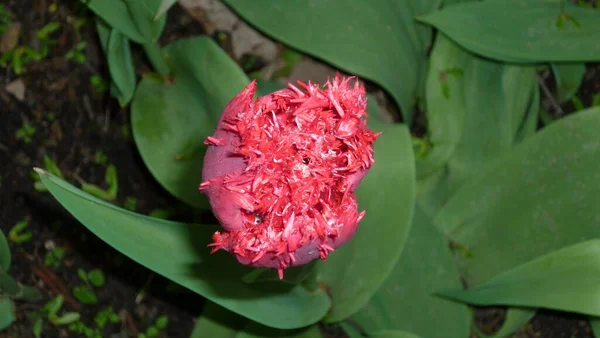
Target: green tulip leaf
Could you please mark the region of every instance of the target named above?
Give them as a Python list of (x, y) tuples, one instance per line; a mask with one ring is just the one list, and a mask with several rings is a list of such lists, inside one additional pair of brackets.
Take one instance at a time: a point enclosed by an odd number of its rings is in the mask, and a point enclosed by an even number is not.
[(426, 82), (427, 130), (427, 138), (428, 150), (426, 156), (417, 160), (417, 174), (420, 179), (430, 176), (443, 168), (446, 164), (458, 145), (463, 133), (466, 105), (464, 91), (464, 73), (469, 62), (474, 58), (457, 46), (441, 33), (437, 37), (432, 50), (429, 62), (429, 71)]
[(302, 52), (315, 56), (328, 62), (336, 67), (376, 82), (389, 92), (401, 109), (406, 123), (410, 125), (412, 121), (412, 113), (418, 98), (423, 98), (426, 69), (426, 56), (432, 36), (431, 28), (416, 22), (415, 16), (427, 14), (440, 6), (442, 0), (379, 0), (375, 1), (349, 0), (342, 3), (335, 0), (310, 0), (290, 1), (268, 0), (223, 0), (246, 20), (265, 33)]
[(470, 313), (466, 306), (434, 296), (434, 292), (441, 289), (461, 287), (460, 278), (455, 268), (451, 251), (448, 247), (447, 239), (434, 227), (428, 215), (417, 205), (414, 214), (412, 227), (403, 252), (394, 269), (381, 287), (363, 308), (352, 317), (366, 332), (369, 336), (374, 333), (390, 330), (398, 330), (410, 332), (427, 338), (463, 338), (468, 337), (470, 325)]
[(521, 328), (533, 318), (537, 309), (516, 307), (512, 307), (507, 310), (505, 318), (502, 324), (501, 328), (491, 335), (487, 335), (480, 331), (477, 327), (473, 326), (473, 330), (479, 338), (503, 338), (507, 337), (511, 335), (516, 331)]
[(327, 285), (333, 306), (325, 321), (336, 322), (347, 318), (360, 309), (379, 288), (394, 267), (402, 252), (411, 224), (415, 194), (415, 172), (411, 138), (407, 127), (399, 124), (386, 124), (377, 119), (378, 112), (375, 98), (369, 97), (369, 127), (376, 132), (383, 132), (374, 145), (375, 163), (359, 186), (356, 193), (359, 209), (366, 210), (366, 216), (362, 219), (354, 236), (349, 242), (336, 249), (319, 268), (317, 279)]
[(233, 60), (211, 39), (206, 36), (197, 38), (181, 39), (165, 48), (164, 53), (174, 76), (174, 83), (165, 83), (157, 79), (148, 77), (141, 80), (133, 100), (131, 110), (132, 131), (135, 142), (143, 160), (151, 173), (166, 190), (176, 197), (192, 206), (206, 209), (210, 206), (205, 196), (199, 192), (204, 154), (207, 148), (203, 143), (206, 137), (212, 134), (223, 109), (230, 100), (249, 83), (248, 78)]
[(560, 103), (568, 102), (577, 92), (582, 83), (586, 69), (585, 64), (583, 63), (556, 63), (551, 65), (555, 80), (557, 89), (557, 98)]
[[(539, 90), (535, 77), (535, 67), (502, 64), (480, 58), (463, 50), (441, 34), (436, 41), (432, 52), (429, 77), (427, 84), (428, 130), (431, 149), (427, 156), (417, 161), (417, 168), (420, 172), (419, 179), (418, 199), (426, 212), (433, 215), (452, 195), (459, 188), (475, 174), (498, 156), (508, 151), (519, 141), (535, 132), (539, 102)], [(443, 91), (444, 85), (449, 91)]]
[(206, 302), (202, 314), (197, 320), (193, 331), (190, 338), (216, 337), (223, 338), (267, 338), (271, 337), (310, 338), (321, 338), (322, 336), (318, 326), (314, 325), (309, 327), (292, 330), (283, 330), (265, 326), (249, 320), (222, 307), (212, 302)]
[(127, 6), (123, 0), (79, 0), (97, 15), (109, 24), (113, 28), (118, 30), (130, 39), (136, 42), (141, 43), (146, 42), (144, 37), (139, 31), (131, 17)]
[(524, 264), (508, 270), (469, 290), (459, 289), (442, 290), (437, 293), (441, 296), (474, 305), (502, 305), (535, 307), (600, 316), (600, 250), (600, 240), (595, 239), (578, 243), (544, 255)]
[(136, 86), (136, 75), (131, 52), (129, 41), (119, 30), (111, 29), (106, 52), (109, 71), (112, 80), (117, 90), (114, 94), (122, 107), (126, 106), (131, 100), (134, 94)]
[(15, 307), (13, 301), (7, 298), (0, 298), (0, 330), (4, 330), (13, 323), (16, 319)]
[(56, 199), (79, 221), (101, 239), (134, 261), (232, 311), (264, 325), (282, 329), (291, 329), (304, 327), (319, 321), (327, 312), (330, 306), (329, 299), (324, 291), (308, 292), (302, 287), (279, 282), (266, 282), (258, 284), (247, 284), (241, 280), (251, 269), (238, 263), (230, 254), (220, 252), (210, 256), (207, 246), (212, 240), (211, 235), (220, 227), (205, 225), (193, 225), (162, 220), (134, 213), (117, 207), (82, 191), (68, 183), (40, 169), (36, 169), (42, 181)]
[(142, 1), (136, 0), (122, 0), (126, 5), (130, 16), (130, 20), (134, 23), (138, 30), (144, 38), (144, 43), (154, 43), (161, 35), (166, 23), (166, 15), (160, 15), (159, 11), (162, 4), (162, 0), (146, 0)]
[(508, 62), (528, 63), (549, 62), (583, 62), (600, 60), (600, 45), (597, 41), (597, 33), (600, 29), (600, 11), (580, 6), (565, 5), (565, 0), (489, 0), (487, 1), (475, 1), (445, 6), (444, 8), (419, 18), (422, 21), (435, 27), (468, 50), (486, 57)]
[(600, 159), (600, 143), (597, 138), (600, 127), (600, 107), (581, 111), (552, 123), (479, 172), (452, 197), (436, 216), (434, 221), (464, 253), (456, 256), (458, 266), (467, 284), (471, 286), (478, 285), (500, 274), (545, 254), (575, 243), (600, 236), (600, 219), (597, 212), (597, 206), (600, 202), (600, 176), (597, 171)]

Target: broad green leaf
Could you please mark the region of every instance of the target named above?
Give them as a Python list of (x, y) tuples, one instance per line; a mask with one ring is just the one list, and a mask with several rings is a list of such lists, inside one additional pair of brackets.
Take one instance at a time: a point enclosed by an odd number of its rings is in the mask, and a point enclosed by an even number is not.
[(429, 155), (417, 162), (418, 168), (421, 172), (419, 183), (418, 199), (425, 211), (432, 215), (450, 198), (455, 191), (497, 156), (506, 152), (522, 139), (534, 132), (537, 119), (537, 104), (536, 100), (539, 96), (534, 67), (502, 64), (480, 58), (465, 51), (441, 34), (437, 39), (432, 53), (427, 98), (429, 125), (429, 137), (432, 149)]
[(190, 338), (216, 337), (221, 338), (264, 338), (273, 337), (308, 338), (322, 338), (319, 328), (315, 325), (305, 328), (290, 330), (277, 329), (269, 327), (253, 322), (234, 313), (212, 302), (207, 302), (204, 306), (202, 314), (196, 322), (194, 329)]
[(135, 142), (143, 160), (151, 173), (166, 190), (181, 200), (195, 207), (208, 208), (209, 204), (205, 196), (199, 192), (198, 187), (201, 182), (201, 176), (204, 154), (207, 147), (203, 143), (206, 137), (212, 134), (223, 109), (230, 100), (248, 84), (248, 78), (233, 60), (211, 39), (206, 36), (197, 38), (181, 39), (165, 48), (164, 53), (174, 76), (174, 83), (165, 83), (153, 78), (145, 78), (141, 80), (133, 100), (131, 110), (132, 131)]
[(119, 102), (122, 107), (126, 106), (131, 100), (134, 94), (136, 86), (136, 75), (131, 52), (129, 41), (121, 32), (115, 29), (112, 29), (109, 37), (106, 54), (107, 56), (108, 66), (112, 81), (118, 91), (116, 95)]
[(512, 307), (507, 310), (505, 318), (502, 324), (501, 328), (491, 335), (487, 335), (481, 332), (478, 328), (474, 326), (473, 329), (479, 338), (502, 338), (507, 337), (514, 333), (517, 330), (521, 328), (533, 318), (537, 309), (516, 307)]
[(529, 63), (565, 61), (578, 62), (595, 61), (600, 60), (600, 45), (597, 38), (597, 33), (600, 29), (600, 12), (596, 10), (577, 6), (564, 5), (565, 0), (489, 0), (470, 2), (445, 6), (444, 8), (419, 18), (422, 21), (435, 27), (465, 48), (483, 56), (508, 62)]
[(122, 0), (126, 5), (129, 12), (131, 20), (135, 25), (142, 36), (144, 37), (145, 43), (155, 43), (162, 33), (166, 22), (166, 15), (159, 15), (159, 8), (161, 5), (162, 0), (146, 0), (142, 1), (136, 0)]
[(55, 198), (79, 221), (101, 239), (128, 257), (151, 270), (193, 291), (222, 306), (247, 318), (272, 327), (284, 329), (300, 328), (315, 323), (325, 315), (331, 304), (325, 292), (319, 291), (310, 293), (301, 287), (278, 282), (268, 282), (257, 284), (245, 284), (241, 278), (252, 269), (238, 263), (231, 255), (223, 252), (210, 255), (207, 246), (212, 240), (211, 235), (219, 228), (216, 226), (187, 224), (157, 219), (127, 211), (90, 195), (62, 180), (37, 168), (41, 179)]
[(488, 281), (468, 290), (459, 289), (439, 290), (438, 295), (452, 299), (476, 305), (503, 305), (537, 307), (600, 316), (600, 257), (600, 240), (595, 239), (578, 243), (550, 253), (497, 275)]
[(568, 102), (577, 92), (582, 83), (586, 68), (584, 63), (556, 63), (551, 65), (557, 89), (557, 98), (560, 103)]
[(420, 336), (430, 338), (468, 338), (470, 314), (466, 306), (433, 296), (434, 292), (440, 289), (461, 287), (460, 278), (455, 268), (451, 251), (448, 247), (447, 239), (434, 227), (426, 213), (417, 204), (411, 230), (403, 252), (394, 269), (381, 287), (363, 308), (352, 317), (369, 334), (387, 330), (399, 330), (411, 332)]
[(600, 236), (600, 219), (597, 212), (597, 206), (600, 202), (600, 177), (596, 169), (600, 160), (600, 144), (598, 137), (600, 126), (600, 106), (576, 113), (555, 122), (540, 131), (481, 171), (456, 193), (440, 211), (434, 220), (456, 244), (463, 248), (467, 255), (457, 255), (456, 259), (468, 285), (477, 285), (499, 274), (547, 253), (584, 240)]
[(128, 8), (123, 0), (79, 0), (87, 6), (97, 15), (105, 21), (112, 27), (118, 30), (130, 39), (136, 42), (141, 43), (146, 42), (144, 37), (139, 31), (131, 17)]
[(473, 57), (457, 46), (444, 35), (439, 34), (433, 46), (429, 62), (429, 71), (426, 84), (427, 128), (427, 140), (430, 150), (425, 158), (417, 160), (417, 175), (421, 179), (431, 175), (444, 167), (460, 141), (463, 131), (466, 109), (464, 90), (464, 73), (468, 64), (473, 61)]
[(333, 306), (325, 321), (330, 322), (341, 321), (359, 310), (380, 287), (392, 270), (402, 252), (411, 225), (415, 194), (415, 172), (411, 138), (407, 127), (399, 124), (386, 124), (377, 119), (376, 101), (371, 97), (369, 101), (370, 112), (369, 127), (376, 132), (383, 132), (374, 145), (375, 163), (356, 191), (359, 209), (366, 211), (366, 215), (361, 221), (353, 238), (330, 255), (325, 263), (320, 264), (317, 279), (327, 285)]
[(3, 231), (0, 230), (0, 267), (1, 271), (5, 273), (9, 270), (11, 262), (11, 254), (9, 246), (6, 238)]
[(0, 330), (3, 330), (12, 324), (16, 319), (15, 307), (13, 301), (7, 298), (0, 298)]
[(401, 109), (406, 123), (410, 125), (417, 97), (423, 98), (427, 51), (432, 37), (432, 29), (415, 21), (414, 16), (427, 14), (440, 6), (442, 0), (379, 0), (375, 1), (349, 0), (342, 3), (335, 0), (300, 0), (290, 1), (268, 0), (223, 0), (246, 20), (267, 34), (300, 51), (321, 58), (339, 68), (378, 83), (389, 92)]

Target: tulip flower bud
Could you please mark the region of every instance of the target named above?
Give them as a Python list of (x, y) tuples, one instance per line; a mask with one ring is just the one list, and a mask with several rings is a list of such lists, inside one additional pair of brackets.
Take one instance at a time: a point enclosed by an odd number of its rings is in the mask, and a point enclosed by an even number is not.
[(223, 249), (234, 255), (240, 263), (251, 266), (278, 269), (281, 279), (285, 268), (305, 264), (319, 258), (325, 260), (328, 254), (351, 238), (365, 212), (359, 213), (354, 191), (374, 163), (373, 143), (378, 136), (366, 126), (366, 96), (364, 86), (354, 77), (345, 78), (339, 75), (327, 82), (323, 90), (316, 84), (298, 82), (299, 88), (291, 84), (286, 88), (253, 100), (257, 85), (254, 81), (238, 94), (224, 109), (215, 131), (204, 143), (210, 146), (205, 156), (200, 189), (209, 199), (213, 212), (224, 229), (213, 234), (213, 252)]

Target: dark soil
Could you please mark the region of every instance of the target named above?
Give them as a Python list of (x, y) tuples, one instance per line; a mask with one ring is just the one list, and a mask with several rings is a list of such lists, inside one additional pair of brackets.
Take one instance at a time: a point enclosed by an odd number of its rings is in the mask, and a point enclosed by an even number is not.
[[(19, 221), (28, 220), (32, 239), (24, 243), (9, 243), (14, 258), (9, 273), (22, 283), (36, 286), (43, 293), (43, 299), (37, 302), (17, 302), (18, 321), (0, 335), (0, 337), (33, 338), (31, 313), (39, 310), (48, 301), (61, 293), (65, 298), (64, 312), (75, 311), (81, 314), (83, 323), (93, 328), (95, 314), (109, 306), (121, 317), (120, 323), (110, 324), (102, 330), (102, 337), (135, 337), (146, 330), (160, 316), (168, 316), (168, 325), (162, 337), (188, 337), (193, 327), (194, 319), (202, 310), (203, 298), (176, 287), (168, 281), (125, 257), (100, 240), (75, 220), (46, 192), (35, 191), (31, 173), (33, 166), (43, 167), (43, 156), (49, 156), (58, 164), (66, 180), (76, 185), (82, 180), (104, 187), (105, 168), (111, 163), (117, 167), (119, 182), (119, 192), (115, 204), (122, 206), (133, 197), (136, 201), (135, 212), (146, 214), (157, 208), (170, 208), (176, 211), (172, 219), (189, 220), (194, 217), (190, 210), (167, 193), (147, 171), (130, 136), (128, 110), (120, 108), (108, 91), (100, 92), (89, 81), (94, 74), (109, 79), (95, 32), (91, 14), (76, 1), (61, 1), (53, 14), (48, 11), (51, 0), (3, 0), (18, 22), (22, 23), (20, 45), (36, 46), (35, 33), (48, 22), (60, 22), (62, 27), (51, 36), (57, 42), (51, 47), (49, 56), (40, 61), (29, 64), (21, 78), (26, 86), (25, 98), (22, 102), (5, 90), (5, 86), (18, 78), (9, 68), (0, 68), (0, 185), (0, 227), (5, 234)], [(564, 313), (540, 311), (522, 337), (592, 337), (584, 317)], [(169, 13), (169, 21), (161, 42), (166, 43), (178, 38), (203, 33), (202, 25), (191, 18), (176, 5)], [(77, 275), (77, 270), (101, 269), (106, 277), (106, 285), (94, 289), (99, 303), (83, 305), (72, 296), (72, 289), (83, 284)], [(490, 315), (478, 311), (477, 322), (483, 328), (496, 329), (502, 320), (502, 312), (497, 310)], [(590, 105), (591, 93), (597, 93), (600, 73), (596, 69), (594, 75), (588, 78), (582, 90), (584, 104)], [(87, 41), (84, 64), (65, 58), (65, 54), (81, 41)], [(64, 248), (66, 252), (58, 267), (47, 266), (43, 259), (52, 247)], [(78, 337), (65, 327), (57, 328), (45, 322), (42, 337)], [(30, 141), (16, 138), (16, 132), (26, 124), (36, 127)], [(136, 52), (136, 63), (141, 74), (147, 67), (141, 53)], [(78, 31), (68, 18), (84, 18), (88, 22)], [(104, 153), (108, 160), (97, 164), (96, 151)], [(340, 335), (327, 329), (328, 336)], [(226, 45), (228, 40), (214, 39)]]

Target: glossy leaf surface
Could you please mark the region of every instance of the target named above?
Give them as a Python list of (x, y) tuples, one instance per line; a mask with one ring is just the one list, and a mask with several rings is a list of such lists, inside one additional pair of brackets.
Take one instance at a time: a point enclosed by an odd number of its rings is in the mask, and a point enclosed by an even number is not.
[(193, 225), (167, 221), (137, 214), (120, 208), (94, 197), (74, 187), (68, 183), (46, 172), (40, 171), (40, 178), (54, 197), (78, 220), (100, 238), (128, 257), (148, 268), (230, 310), (262, 324), (278, 328), (287, 329), (303, 327), (315, 323), (324, 316), (330, 306), (330, 302), (326, 294), (321, 291), (310, 293), (301, 287), (277, 282), (268, 282), (257, 284), (247, 284), (241, 280), (251, 269), (237, 263), (231, 255), (224, 253), (209, 254), (210, 250), (207, 246), (212, 240), (211, 236), (218, 227), (206, 225)]
[(377, 83), (387, 90), (401, 108), (406, 123), (410, 124), (417, 97), (422, 97), (426, 67), (426, 57), (432, 35), (431, 28), (416, 22), (413, 17), (429, 13), (440, 6), (442, 0), (382, 0), (374, 1), (352, 0), (341, 3), (335, 0), (302, 0), (290, 1), (268, 0), (224, 0), (229, 5), (247, 21), (270, 36), (301, 51), (325, 60), (336, 67), (373, 81)]
[(164, 83), (158, 79), (142, 78), (134, 97), (131, 114), (133, 136), (141, 156), (149, 170), (164, 188), (176, 197), (190, 205), (202, 208), (208, 208), (208, 200), (199, 191), (204, 154), (207, 146), (203, 144), (206, 137), (212, 134), (223, 109), (230, 100), (248, 84), (248, 78), (233, 60), (208, 37), (182, 39), (166, 47), (164, 53), (174, 76), (174, 83)]
[(132, 19), (129, 13), (127, 6), (123, 0), (79, 0), (87, 6), (97, 15), (105, 21), (112, 27), (120, 31), (130, 39), (139, 43), (143, 43), (145, 40), (143, 36), (139, 31)]
[(600, 11), (580, 6), (565, 5), (563, 0), (492, 0), (490, 1), (476, 1), (446, 6), (442, 9), (421, 17), (420, 20), (434, 26), (466, 49), (486, 57), (509, 62), (530, 63), (564, 61), (583, 62), (600, 60), (600, 44), (597, 38), (597, 33), (600, 29)]
[(434, 292), (440, 289), (461, 287), (459, 275), (455, 268), (452, 255), (446, 238), (434, 227), (426, 213), (416, 206), (410, 233), (403, 252), (394, 269), (381, 287), (363, 308), (351, 318), (370, 334), (390, 330), (407, 331), (427, 338), (468, 338), (470, 314), (466, 306), (434, 296)]
[(437, 39), (432, 52), (429, 77), (427, 83), (427, 101), (429, 125), (428, 136), (431, 149), (428, 154), (417, 162), (419, 181), (418, 199), (425, 211), (432, 215), (451, 197), (453, 193), (475, 174), (498, 156), (510, 150), (517, 143), (535, 131), (539, 101), (539, 91), (534, 75), (536, 70), (532, 67), (502, 64), (480, 58), (464, 51), (449, 39), (440, 34)]
[(327, 285), (334, 305), (324, 321), (331, 322), (341, 321), (360, 309), (378, 289), (392, 270), (402, 252), (411, 225), (415, 193), (415, 178), (414, 159), (410, 134), (406, 126), (397, 124), (386, 124), (377, 118), (378, 112), (375, 99), (371, 97), (369, 101), (369, 116), (368, 125), (374, 131), (383, 133), (376, 141), (374, 147), (375, 164), (361, 183), (356, 191), (359, 210), (366, 210), (366, 215), (361, 221), (353, 238), (330, 255), (325, 263), (319, 265), (318, 280)]
[(117, 96), (121, 106), (126, 106), (131, 100), (134, 94), (136, 87), (136, 75), (131, 52), (129, 40), (118, 30), (112, 28), (109, 38), (106, 52), (109, 71), (113, 82), (117, 90), (113, 95)]
[(595, 239), (578, 243), (550, 253), (500, 274), (488, 281), (468, 290), (461, 289), (443, 290), (437, 293), (442, 296), (472, 304), (481, 305), (506, 305), (536, 307), (588, 314), (589, 315), (600, 316), (600, 240)]
[(501, 273), (545, 254), (575, 243), (600, 236), (600, 219), (597, 212), (597, 206), (600, 202), (600, 176), (597, 169), (600, 159), (600, 143), (597, 138), (600, 127), (600, 106), (576, 113), (555, 122), (540, 131), (481, 171), (455, 194), (436, 216), (435, 221), (466, 254), (456, 256), (460, 267), (468, 285), (478, 285)]

